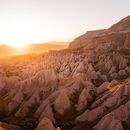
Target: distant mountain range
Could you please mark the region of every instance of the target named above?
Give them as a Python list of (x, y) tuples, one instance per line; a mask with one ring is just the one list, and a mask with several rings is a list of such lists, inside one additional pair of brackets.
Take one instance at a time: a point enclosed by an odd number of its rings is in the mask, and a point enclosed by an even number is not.
[(39, 52), (40, 51), (41, 52), (53, 50), (59, 50), (64, 49), (68, 47), (69, 43), (65, 42), (57, 42), (53, 41), (55, 42), (51, 42), (39, 44), (31, 44), (28, 49), (29, 52)]
[(14, 54), (27, 53), (32, 53), (45, 52), (53, 50), (59, 50), (67, 48), (69, 43), (67, 42), (59, 42), (54, 41), (50, 42), (37, 44), (30, 44), (27, 48), (23, 49), (16, 49), (15, 47), (7, 45), (0, 45), (0, 54), (1, 56), (6, 55)]

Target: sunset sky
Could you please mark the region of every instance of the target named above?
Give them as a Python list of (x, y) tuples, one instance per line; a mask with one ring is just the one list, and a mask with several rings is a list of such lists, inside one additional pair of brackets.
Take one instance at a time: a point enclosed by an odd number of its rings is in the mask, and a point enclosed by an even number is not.
[(84, 33), (88, 30), (92, 30), (97, 29), (106, 28), (108, 27), (119, 20), (128, 15), (130, 15), (130, 0), (0, 0), (0, 42), (1, 44), (5, 43), (10, 45), (21, 46), (31, 43), (39, 43), (49, 41), (71, 41), (76, 37)]

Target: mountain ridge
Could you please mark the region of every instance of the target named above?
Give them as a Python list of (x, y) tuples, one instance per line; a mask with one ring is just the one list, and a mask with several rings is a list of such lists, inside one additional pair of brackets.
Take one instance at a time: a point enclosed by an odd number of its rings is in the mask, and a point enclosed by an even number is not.
[(50, 41), (52, 42), (42, 43), (37, 44), (35, 43), (36, 44), (31, 44), (24, 48), (19, 48), (19, 49), (10, 45), (1, 44), (0, 47), (0, 55), (3, 56), (10, 55), (14, 55), (28, 53), (37, 53), (42, 52), (40, 53), (45, 52), (46, 52), (54, 50), (58, 50), (65, 49), (68, 47), (68, 43), (66, 42), (62, 42)]
[(118, 36), (118, 34), (121, 35), (119, 34), (129, 33), (130, 31), (130, 16), (128, 16), (118, 22), (107, 29), (89, 31), (75, 39), (69, 44), (69, 48), (73, 49), (74, 48), (78, 48), (84, 46), (88, 45), (86, 44), (91, 44), (90, 47), (92, 44), (92, 40), (97, 37), (99, 37), (106, 36), (106, 37), (110, 35), (111, 34), (115, 34), (115, 32)]

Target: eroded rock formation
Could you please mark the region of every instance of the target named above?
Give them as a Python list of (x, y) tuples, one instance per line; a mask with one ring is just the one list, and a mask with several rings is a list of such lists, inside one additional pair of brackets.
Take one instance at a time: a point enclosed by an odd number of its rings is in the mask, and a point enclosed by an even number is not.
[[(22, 130), (59, 130), (83, 130), (87, 129), (108, 130), (126, 130), (130, 129), (130, 110), (130, 46), (130, 15), (128, 17), (106, 30), (102, 30), (89, 32), (77, 38), (71, 43), (69, 49), (58, 51), (51, 51), (47, 53), (5, 57), (3, 61), (1, 57), (0, 68), (0, 121), (20, 126)], [(18, 126), (17, 129), (21, 129)]]

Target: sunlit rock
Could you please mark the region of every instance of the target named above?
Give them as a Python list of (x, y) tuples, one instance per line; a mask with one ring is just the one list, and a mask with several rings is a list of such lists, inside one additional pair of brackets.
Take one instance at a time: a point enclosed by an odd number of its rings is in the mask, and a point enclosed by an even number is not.
[(67, 110), (69, 109), (71, 105), (70, 100), (65, 90), (61, 91), (61, 92), (57, 98), (55, 102), (54, 107), (57, 113), (61, 114), (62, 116), (66, 111)]
[(48, 118), (44, 117), (40, 122), (36, 128), (35, 130), (55, 130), (55, 128), (52, 123)]

